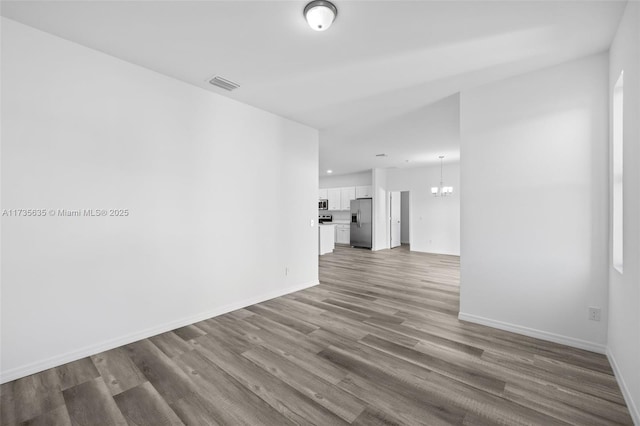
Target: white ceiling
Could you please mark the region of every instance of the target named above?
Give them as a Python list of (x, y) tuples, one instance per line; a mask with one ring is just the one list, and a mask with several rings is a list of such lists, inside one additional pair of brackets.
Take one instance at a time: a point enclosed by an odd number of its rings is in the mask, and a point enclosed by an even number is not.
[[(339, 11), (336, 23), (326, 32), (312, 31), (301, 16), (305, 1), (113, 1), (3, 1), (1, 7), (4, 16), (178, 79), (321, 129), (320, 170), (333, 169), (335, 173), (349, 173), (373, 167), (415, 166), (437, 161), (442, 148), (419, 135), (428, 128), (419, 125), (421, 114), (428, 114), (430, 105), (464, 89), (608, 49), (624, 8), (624, 2), (570, 1), (335, 1)], [(404, 129), (413, 137), (400, 144), (397, 138), (371, 140), (380, 123), (402, 127), (417, 125), (416, 129)], [(216, 74), (240, 83), (242, 88), (230, 93), (211, 86), (205, 81)], [(381, 149), (389, 155), (381, 164), (375, 156)]]

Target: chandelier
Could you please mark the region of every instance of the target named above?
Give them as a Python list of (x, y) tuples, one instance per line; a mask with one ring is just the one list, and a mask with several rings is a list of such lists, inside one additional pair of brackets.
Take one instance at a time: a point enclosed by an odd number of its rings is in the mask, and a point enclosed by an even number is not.
[(431, 187), (432, 194), (436, 197), (441, 196), (439, 197), (444, 197), (453, 193), (453, 187), (448, 186), (444, 186), (443, 181), (443, 162), (444, 156), (439, 156), (441, 164), (440, 183), (438, 187)]

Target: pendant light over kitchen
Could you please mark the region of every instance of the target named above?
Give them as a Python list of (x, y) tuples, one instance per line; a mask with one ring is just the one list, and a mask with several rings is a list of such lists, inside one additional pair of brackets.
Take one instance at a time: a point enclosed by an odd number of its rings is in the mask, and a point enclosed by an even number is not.
[(311, 28), (316, 31), (324, 31), (331, 26), (337, 15), (337, 9), (335, 5), (329, 1), (321, 0), (314, 0), (307, 4), (304, 9), (304, 15), (306, 20)]

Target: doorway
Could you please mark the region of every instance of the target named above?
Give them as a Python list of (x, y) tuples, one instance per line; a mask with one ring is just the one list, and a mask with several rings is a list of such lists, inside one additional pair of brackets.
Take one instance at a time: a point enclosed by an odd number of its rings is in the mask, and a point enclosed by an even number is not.
[(401, 191), (401, 238), (401, 244), (409, 248), (410, 240), (410, 195), (409, 191)]
[(389, 194), (389, 247), (392, 248), (399, 247), (404, 244), (408, 246), (410, 240), (409, 225), (410, 222), (409, 217), (410, 212), (409, 201), (409, 191), (391, 191)]
[(389, 204), (390, 206), (390, 248), (400, 247), (401, 243), (401, 193), (398, 191), (391, 191), (390, 194)]

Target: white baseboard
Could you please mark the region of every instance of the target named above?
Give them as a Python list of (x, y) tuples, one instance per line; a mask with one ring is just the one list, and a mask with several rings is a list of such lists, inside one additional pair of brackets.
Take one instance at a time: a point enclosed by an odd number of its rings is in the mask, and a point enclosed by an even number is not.
[(46, 359), (11, 369), (0, 373), (0, 383), (5, 383), (14, 380), (93, 355), (125, 345), (207, 319), (291, 293), (318, 285), (320, 281), (315, 281), (269, 292), (256, 297), (233, 303), (204, 312), (157, 326), (93, 345), (88, 346)]
[(608, 347), (606, 353), (608, 359), (613, 369), (615, 376), (620, 387), (627, 406), (629, 410), (630, 414), (635, 425), (640, 426), (640, 412), (637, 406), (634, 401), (625, 381), (623, 376), (620, 371), (617, 363), (612, 353)]
[[(420, 253), (437, 254), (460, 257), (460, 253), (458, 252), (437, 251), (427, 250), (416, 249), (410, 248), (410, 251), (418, 252)], [(414, 246), (409, 246), (412, 247)]]
[(460, 312), (458, 316), (460, 320), (466, 321), (524, 335), (535, 338), (565, 345), (598, 353), (602, 354), (606, 354), (606, 346), (602, 344), (583, 340), (535, 329), (491, 319), (471, 314)]

